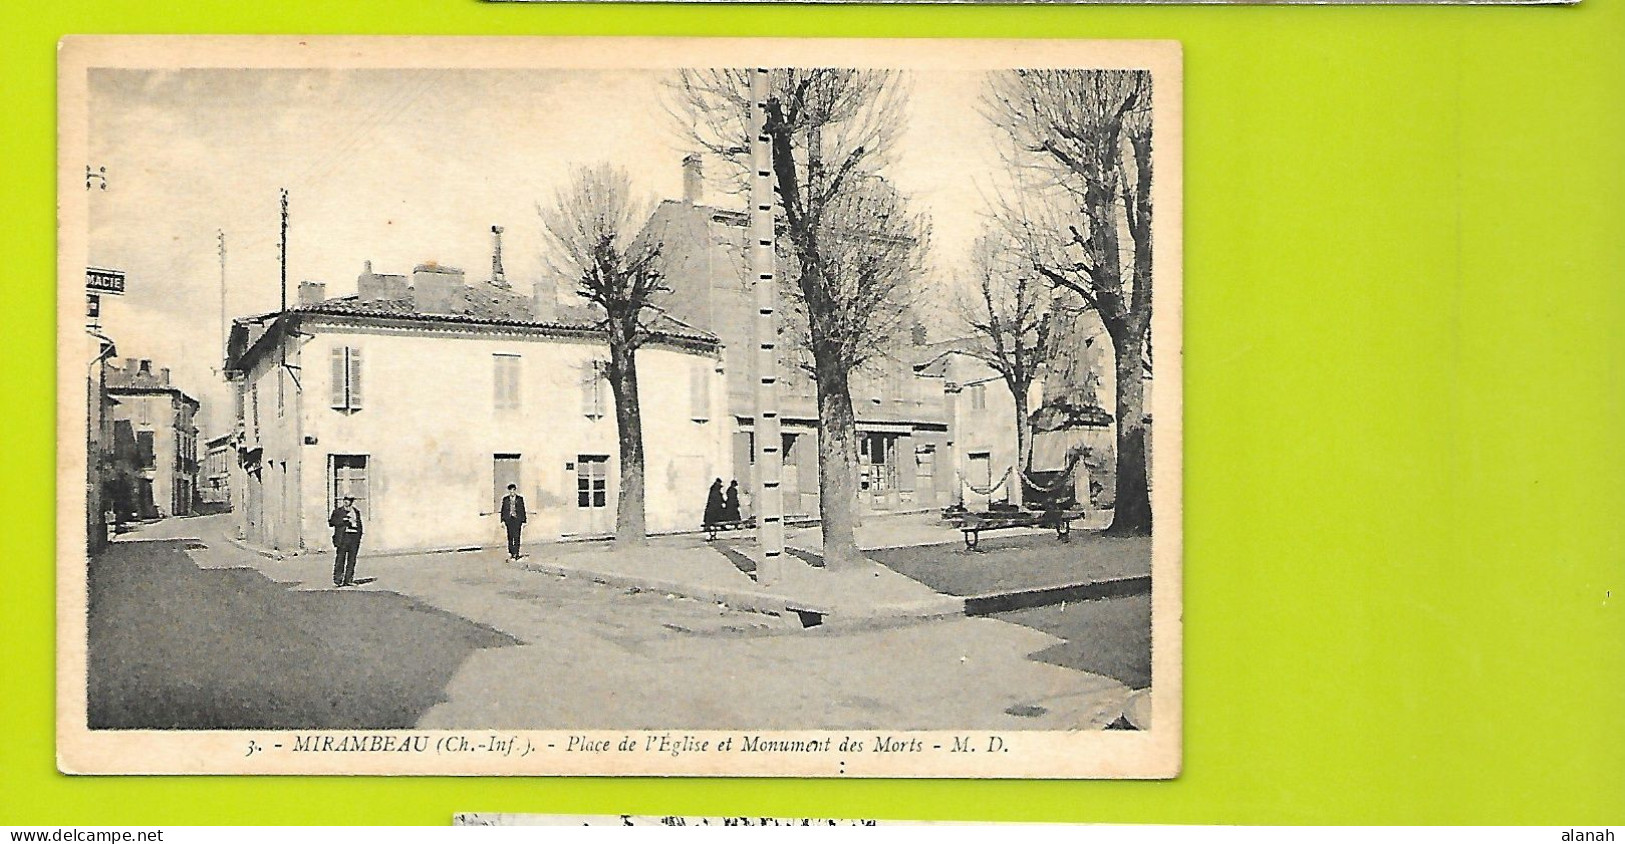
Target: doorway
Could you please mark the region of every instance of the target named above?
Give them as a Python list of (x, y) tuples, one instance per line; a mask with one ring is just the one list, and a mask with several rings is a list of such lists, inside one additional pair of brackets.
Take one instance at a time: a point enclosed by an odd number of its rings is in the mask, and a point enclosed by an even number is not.
[(369, 535), (376, 536), (370, 505), (369, 463), (367, 455), (343, 455), (335, 454), (329, 456), (329, 512), (338, 507), (346, 497), (354, 497), (357, 510), (361, 513), (364, 528)]
[(966, 508), (987, 511), (992, 503), (991, 452), (972, 452), (967, 455), (965, 479), (964, 500)]
[(576, 481), (578, 530), (583, 534), (595, 535), (610, 533), (613, 529), (613, 509), (608, 506), (608, 455), (580, 454), (576, 462)]
[(501, 520), (502, 502), (508, 491), (507, 487), (512, 483), (522, 495), (521, 473), (522, 456), (516, 453), (500, 454), (493, 454), (493, 476), (491, 507), (489, 511), (493, 516), (494, 529), (498, 537), (506, 542), (505, 528)]

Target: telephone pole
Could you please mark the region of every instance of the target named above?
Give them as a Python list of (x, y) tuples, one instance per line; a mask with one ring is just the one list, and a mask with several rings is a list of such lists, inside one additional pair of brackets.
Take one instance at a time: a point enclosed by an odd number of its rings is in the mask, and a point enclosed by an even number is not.
[(287, 188), (281, 188), (280, 193), (280, 231), (279, 248), (281, 312), (286, 312), (287, 308), (287, 242), (289, 222), (289, 196)]
[(229, 329), (226, 296), (226, 268), (227, 254), (226, 241), (223, 229), (217, 229), (217, 240), (220, 271), (219, 297), (220, 311), (220, 330), (222, 362), (222, 373), (224, 369), (229, 339)]
[[(279, 313), (279, 321), (285, 320), (287, 315), (287, 258), (289, 218), (289, 196), (287, 188), (281, 188), (280, 193), (280, 237), (279, 252), (280, 274), (280, 291), (281, 303)], [(287, 342), (285, 337), (278, 342), (280, 361), (280, 366), (287, 368)], [(278, 379), (285, 377), (279, 370)]]
[(751, 148), (752, 172), (750, 196), (751, 251), (750, 261), (757, 308), (757, 365), (756, 414), (754, 429), (756, 445), (755, 504), (758, 538), (763, 558), (757, 568), (758, 583), (771, 586), (783, 577), (784, 532), (782, 488), (782, 450), (777, 384), (779, 367), (776, 317), (777, 295), (775, 265), (773, 198), (770, 140), (766, 133), (769, 70), (755, 67), (751, 76)]

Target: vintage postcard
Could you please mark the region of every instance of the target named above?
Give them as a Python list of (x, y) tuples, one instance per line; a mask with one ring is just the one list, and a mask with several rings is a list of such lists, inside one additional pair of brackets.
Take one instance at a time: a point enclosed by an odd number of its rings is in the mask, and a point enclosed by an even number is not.
[(1071, 41), (71, 36), (60, 45), (58, 764), (69, 773), (170, 773), (1162, 778), (1178, 775), (1181, 743), (1181, 55), (1178, 43)]

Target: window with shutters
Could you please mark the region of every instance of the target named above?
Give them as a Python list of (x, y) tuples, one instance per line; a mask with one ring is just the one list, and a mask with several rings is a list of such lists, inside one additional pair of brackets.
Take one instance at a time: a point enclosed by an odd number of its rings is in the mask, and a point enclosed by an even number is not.
[(690, 373), (691, 418), (695, 421), (702, 422), (709, 420), (711, 399), (711, 376), (713, 369), (710, 361), (694, 361)]
[(600, 359), (586, 362), (583, 367), (581, 383), (582, 395), (582, 413), (589, 418), (597, 419), (605, 415), (607, 400), (605, 389), (607, 362)]
[(349, 414), (362, 410), (362, 357), (360, 348), (344, 346), (332, 348), (330, 369), (331, 403), (332, 408)]
[(987, 409), (986, 398), (986, 383), (979, 383), (966, 388), (970, 401), (970, 408), (974, 411), (981, 411)]
[(279, 368), (277, 371), (277, 415), (279, 418), (285, 416), (285, 406), (286, 398), (285, 394), (286, 384), (286, 374), (284, 370)]
[(252, 429), (256, 439), (259, 435), (260, 429), (260, 420), (258, 396), (258, 385), (257, 383), (251, 387), (250, 394), (250, 405)]
[(520, 355), (508, 354), (494, 354), (493, 361), (494, 408), (498, 411), (518, 411), (520, 407), (520, 382), (521, 360)]

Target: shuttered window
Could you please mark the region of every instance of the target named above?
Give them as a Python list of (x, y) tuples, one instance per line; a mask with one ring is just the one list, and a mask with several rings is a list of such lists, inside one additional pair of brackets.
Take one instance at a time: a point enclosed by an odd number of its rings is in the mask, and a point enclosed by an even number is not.
[(494, 408), (499, 411), (516, 411), (520, 409), (520, 356), (511, 354), (495, 354), (493, 360)]
[(356, 412), (362, 408), (362, 357), (360, 348), (342, 346), (332, 348), (330, 364), (331, 407), (346, 412)]
[(597, 419), (605, 414), (606, 399), (604, 393), (605, 361), (588, 361), (583, 367), (581, 384), (582, 390), (582, 413), (589, 418)]

